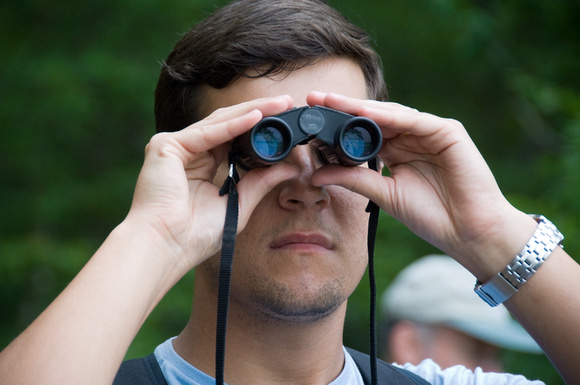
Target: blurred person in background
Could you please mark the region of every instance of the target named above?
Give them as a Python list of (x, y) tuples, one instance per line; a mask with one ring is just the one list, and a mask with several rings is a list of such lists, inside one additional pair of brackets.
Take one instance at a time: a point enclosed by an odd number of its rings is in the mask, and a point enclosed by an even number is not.
[(536, 354), (542, 353), (541, 349), (523, 328), (511, 316), (504, 306), (491, 307), (484, 303), (473, 291), (473, 276), (458, 263), (447, 255), (427, 255), (417, 260), (400, 272), (389, 287), (385, 291), (381, 299), (382, 329), (383, 357), (387, 362), (410, 363), (416, 365), (429, 358), (443, 368), (462, 365), (472, 370), (479, 367), (486, 372), (504, 372), (500, 356), (503, 349)]

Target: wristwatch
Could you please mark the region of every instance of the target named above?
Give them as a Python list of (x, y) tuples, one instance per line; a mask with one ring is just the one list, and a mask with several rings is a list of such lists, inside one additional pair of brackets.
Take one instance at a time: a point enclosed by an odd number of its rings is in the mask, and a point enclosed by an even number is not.
[(552, 253), (555, 248), (560, 245), (564, 237), (552, 222), (541, 215), (530, 215), (538, 222), (538, 226), (529, 241), (519, 254), (500, 272), (484, 284), (477, 280), (474, 290), (486, 303), (493, 307), (498, 305), (506, 300), (516, 293), (519, 289), (538, 269), (543, 263)]

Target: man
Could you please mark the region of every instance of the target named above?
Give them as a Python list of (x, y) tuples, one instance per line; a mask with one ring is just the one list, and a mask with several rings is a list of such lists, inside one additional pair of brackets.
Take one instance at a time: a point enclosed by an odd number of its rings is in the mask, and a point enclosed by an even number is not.
[[(162, 296), (187, 272), (196, 267), (194, 302), (190, 321), (176, 338), (159, 346), (155, 359), (168, 383), (211, 383), (214, 363), (218, 263), (227, 199), (217, 193), (228, 172), (227, 155), (232, 140), (251, 129), (262, 117), (278, 114), (297, 106), (318, 105), (374, 120), (381, 128), (384, 141), (379, 155), (392, 174), (388, 178), (368, 168), (321, 164), (312, 145), (295, 147), (286, 159), (273, 166), (242, 172), (239, 184), (239, 230), (233, 269), (225, 363), (225, 382), (232, 384), (361, 384), (361, 375), (342, 345), (342, 331), (347, 300), (366, 268), (366, 207), (368, 199), (468, 268), (480, 281), (487, 282), (512, 261), (539, 226), (535, 220), (511, 206), (502, 195), (486, 165), (461, 124), (400, 105), (373, 100), (385, 97), (376, 56), (368, 47), (368, 38), (323, 2), (314, 0), (240, 1), (216, 12), (179, 41), (166, 62), (156, 93), (156, 112), (159, 131), (183, 130), (154, 136), (149, 143), (130, 211), (65, 291), (0, 355), (0, 377), (3, 384), (56, 383), (111, 384), (135, 334)], [(578, 306), (579, 266), (558, 246), (546, 262), (506, 304), (536, 338), (566, 379), (578, 378), (579, 324)], [(430, 379), (440, 374), (433, 367), (417, 370)]]
[(486, 304), (472, 291), (474, 277), (450, 257), (443, 255), (428, 255), (415, 261), (400, 272), (381, 296), (381, 312), (383, 319), (384, 358), (389, 362), (410, 363), (416, 365), (426, 359), (431, 359), (443, 368), (461, 364), (472, 371), (479, 367), (486, 372), (503, 372), (503, 367), (500, 358), (501, 348), (527, 353), (541, 353), (541, 349), (525, 331), (509, 314), (503, 305), (491, 307)]

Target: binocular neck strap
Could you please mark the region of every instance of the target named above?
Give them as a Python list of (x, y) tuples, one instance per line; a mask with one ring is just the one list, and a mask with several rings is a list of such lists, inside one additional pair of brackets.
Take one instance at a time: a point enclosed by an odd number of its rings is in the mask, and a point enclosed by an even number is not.
[[(228, 156), (229, 174), (219, 192), (220, 196), (228, 194), (227, 205), (220, 261), (219, 274), (218, 300), (216, 334), (215, 371), (216, 385), (224, 385), (225, 348), (227, 323), (230, 292), (231, 272), (237, 232), (239, 210), (238, 193), (236, 187), (239, 177), (235, 165), (235, 153), (231, 150)], [(374, 247), (379, 214), (379, 208), (374, 202), (370, 201), (365, 211), (370, 212), (367, 244), (369, 261), (370, 301), (370, 329), (369, 333), (370, 343), (371, 385), (377, 385), (377, 369), (376, 365), (377, 353), (376, 320), (376, 287), (374, 265)], [(378, 171), (376, 158), (369, 162), (370, 169)]]
[(215, 373), (216, 385), (224, 385), (225, 346), (230, 290), (231, 272), (237, 232), (239, 211), (238, 193), (236, 187), (239, 177), (235, 165), (234, 151), (230, 151), (228, 157), (229, 171), (228, 176), (225, 181), (219, 192), (220, 197), (228, 193), (226, 213), (221, 252), (219, 273), (218, 301), (216, 331)]
[[(376, 320), (376, 298), (377, 294), (374, 261), (374, 255), (376, 235), (380, 209), (378, 205), (369, 200), (366, 211), (370, 213), (369, 219), (367, 240), (368, 256), (369, 281), (370, 295), (370, 299), (369, 336), (369, 349), (371, 376), (371, 385), (377, 385), (377, 343)], [(373, 158), (369, 163), (369, 168), (379, 172), (378, 163), (377, 158)]]

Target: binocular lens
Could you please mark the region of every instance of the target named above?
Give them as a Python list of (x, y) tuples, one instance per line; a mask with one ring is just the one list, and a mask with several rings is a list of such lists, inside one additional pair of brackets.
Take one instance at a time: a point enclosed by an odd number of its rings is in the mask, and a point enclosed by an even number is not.
[(270, 126), (262, 126), (254, 133), (253, 142), (256, 150), (262, 157), (269, 158), (275, 157), (281, 154), (287, 147), (284, 136), (278, 128)]
[(255, 167), (267, 166), (283, 160), (291, 151), (294, 146), (308, 144), (316, 148), (320, 159), (324, 164), (335, 163), (346, 165), (358, 165), (367, 162), (377, 155), (382, 143), (382, 134), (376, 123), (369, 119), (362, 117), (357, 117), (337, 111), (322, 107), (310, 107), (306, 106), (287, 111), (279, 115), (266, 117), (259, 122), (249, 131), (237, 138), (234, 147), (236, 154), (236, 161), (244, 170), (249, 170)]
[(360, 126), (351, 126), (346, 129), (343, 134), (342, 143), (345, 152), (352, 157), (357, 158), (361, 158), (366, 156), (374, 150), (375, 145), (373, 142), (373, 138), (368, 129)]

